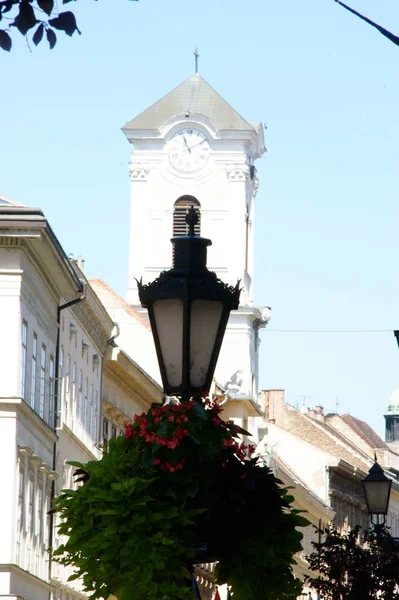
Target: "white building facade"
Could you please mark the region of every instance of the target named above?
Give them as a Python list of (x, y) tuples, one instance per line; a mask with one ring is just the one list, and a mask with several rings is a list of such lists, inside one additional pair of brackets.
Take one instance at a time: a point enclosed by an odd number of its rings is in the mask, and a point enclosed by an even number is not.
[(0, 328), (3, 342), (0, 346), (0, 468), (3, 478), (3, 487), (0, 501), (0, 598), (35, 600), (62, 599), (71, 600), (83, 597), (79, 583), (67, 584), (68, 572), (49, 561), (48, 548), (59, 543), (50, 510), (53, 494), (71, 485), (71, 467), (65, 464), (67, 460), (85, 461), (99, 457), (101, 414), (102, 361), (114, 324), (95, 294), (83, 280), (83, 274), (69, 260), (40, 210), (25, 207), (0, 198)]

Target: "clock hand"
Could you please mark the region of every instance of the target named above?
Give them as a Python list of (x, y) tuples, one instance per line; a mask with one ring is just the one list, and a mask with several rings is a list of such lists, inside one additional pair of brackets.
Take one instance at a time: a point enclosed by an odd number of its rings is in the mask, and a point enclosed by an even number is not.
[[(190, 148), (187, 145), (187, 147), (191, 153), (191, 151), (194, 147), (195, 148), (205, 142), (206, 141), (205, 139), (200, 142), (196, 144)], [(186, 151), (185, 149), (184, 151)]]
[(184, 135), (183, 134), (183, 138), (186, 145), (188, 151), (191, 153), (191, 151), (190, 147), (189, 147), (186, 139)]
[(192, 149), (204, 143), (206, 141), (205, 139), (200, 142), (191, 147), (191, 149)]

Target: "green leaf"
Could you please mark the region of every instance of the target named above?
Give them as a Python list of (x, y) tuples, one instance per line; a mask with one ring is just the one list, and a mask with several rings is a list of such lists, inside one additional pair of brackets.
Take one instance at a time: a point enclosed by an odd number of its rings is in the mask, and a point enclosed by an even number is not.
[(161, 513), (154, 513), (150, 516), (149, 521), (152, 522), (156, 522), (162, 520), (164, 517), (165, 516)]
[(48, 16), (52, 13), (54, 6), (54, 0), (37, 0), (37, 3), (40, 9), (44, 11)]
[(41, 23), (36, 30), (34, 34), (32, 39), (35, 45), (37, 46), (41, 41), (43, 36), (44, 29), (44, 25), (45, 24)]
[(19, 13), (11, 25), (14, 26), (19, 30), (21, 34), (25, 35), (37, 22), (33, 7), (31, 5), (28, 0), (21, 0), (19, 7)]
[(298, 527), (306, 527), (310, 525), (311, 524), (309, 520), (306, 519), (306, 518), (296, 514), (295, 521)]
[(69, 11), (66, 11), (59, 14), (59, 16), (49, 20), (49, 24), (56, 29), (64, 31), (68, 36), (72, 36), (76, 30), (79, 34), (81, 33), (77, 27), (76, 21), (75, 17), (73, 13)]
[(207, 420), (208, 417), (207, 412), (204, 407), (202, 403), (198, 402), (195, 402), (193, 409), (192, 409), (194, 414), (202, 420)]
[(56, 43), (57, 39), (55, 32), (51, 29), (49, 27), (46, 31), (46, 34), (47, 40), (49, 44), (50, 49), (53, 49)]
[(11, 38), (7, 32), (3, 30), (0, 30), (0, 48), (8, 52), (11, 50), (12, 44)]

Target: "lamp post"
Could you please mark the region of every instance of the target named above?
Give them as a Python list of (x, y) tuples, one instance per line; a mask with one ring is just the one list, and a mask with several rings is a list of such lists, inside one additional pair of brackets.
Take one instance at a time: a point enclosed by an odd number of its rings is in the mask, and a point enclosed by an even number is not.
[(377, 533), (380, 532), (385, 523), (388, 511), (392, 481), (385, 475), (383, 470), (376, 460), (374, 464), (370, 469), (367, 476), (362, 482), (368, 511), (371, 518), (371, 521), (375, 528)]
[(228, 320), (230, 311), (238, 308), (240, 295), (239, 282), (234, 286), (230, 286), (221, 281), (216, 274), (207, 269), (207, 248), (212, 242), (195, 234), (193, 230), (199, 218), (192, 206), (185, 217), (189, 228), (188, 235), (174, 237), (171, 241), (174, 246), (173, 268), (160, 274), (158, 278), (147, 284), (138, 281), (139, 298), (143, 307), (147, 308), (155, 344), (164, 390), (167, 395), (179, 396), (182, 400), (197, 396), (200, 392), (209, 391)]

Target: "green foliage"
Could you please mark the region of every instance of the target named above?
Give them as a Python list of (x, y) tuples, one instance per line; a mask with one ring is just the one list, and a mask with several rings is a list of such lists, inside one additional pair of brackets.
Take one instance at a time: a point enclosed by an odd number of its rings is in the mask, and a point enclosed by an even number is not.
[(378, 533), (373, 529), (367, 530), (360, 538), (360, 527), (357, 527), (342, 535), (337, 529), (331, 526), (317, 531), (323, 536), (323, 540), (318, 543), (313, 543), (315, 550), (308, 558), (310, 569), (319, 575), (308, 578), (308, 583), (317, 590), (324, 600), (399, 600), (399, 559), (395, 543), (386, 527), (382, 527)]
[[(51, 49), (55, 46), (57, 38), (54, 29), (62, 31), (71, 37), (76, 31), (80, 34), (73, 11), (58, 11), (58, 4), (52, 0), (0, 0), (0, 21), (5, 28), (0, 28), (0, 48), (6, 51), (10, 51), (12, 47), (12, 40), (10, 34), (14, 28), (25, 37), (31, 30), (35, 29), (32, 40), (36, 46), (42, 41), (44, 31), (46, 31), (46, 38)], [(62, 4), (70, 3), (73, 0), (62, 0)]]
[(135, 423), (127, 426), (124, 436), (111, 443), (109, 450), (100, 461), (92, 461), (85, 465), (70, 463), (78, 468), (76, 473), (83, 483), (77, 490), (65, 490), (55, 501), (54, 508), (62, 518), (59, 533), (68, 539), (53, 554), (54, 559), (63, 564), (76, 566), (75, 578), (82, 577), (85, 589), (93, 600), (113, 594), (120, 600), (187, 600), (193, 598), (189, 578), (193, 563), (218, 560), (217, 575), (218, 582), (232, 585), (235, 600), (294, 600), (302, 586), (292, 573), (293, 554), (301, 549), (301, 535), (296, 528), (307, 524), (306, 520), (290, 507), (293, 498), (281, 489), (270, 470), (250, 457), (251, 450), (235, 438), (244, 431), (231, 422), (226, 423), (219, 418), (220, 407), (215, 403), (192, 400), (184, 404), (166, 406), (135, 417)]

